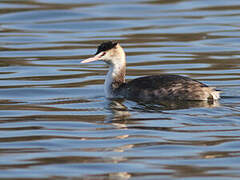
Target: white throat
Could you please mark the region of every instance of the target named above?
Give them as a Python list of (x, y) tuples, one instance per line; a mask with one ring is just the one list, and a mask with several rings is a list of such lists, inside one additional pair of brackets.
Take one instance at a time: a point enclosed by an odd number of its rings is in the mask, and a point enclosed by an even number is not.
[(114, 93), (113, 92), (116, 85), (118, 86), (119, 85), (125, 82), (125, 65), (126, 67), (125, 62), (125, 58), (124, 61), (119, 60), (118, 63), (109, 65), (109, 70), (106, 76), (105, 82), (104, 85), (104, 89), (105, 95), (107, 98), (111, 98), (115, 97)]
[(104, 89), (105, 97), (110, 98), (112, 98), (113, 97), (112, 88), (111, 88), (114, 76), (113, 78), (113, 74), (116, 74), (112, 72), (115, 70), (113, 70), (113, 66), (111, 66), (110, 65), (109, 70), (106, 76), (104, 84)]

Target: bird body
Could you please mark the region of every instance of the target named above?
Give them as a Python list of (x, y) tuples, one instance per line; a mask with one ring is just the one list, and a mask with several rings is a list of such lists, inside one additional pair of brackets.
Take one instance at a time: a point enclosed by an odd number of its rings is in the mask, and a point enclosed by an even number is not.
[(86, 63), (99, 60), (102, 60), (109, 65), (109, 71), (108, 71), (104, 85), (105, 96), (108, 98), (122, 98), (142, 100), (167, 100), (165, 99), (174, 100), (202, 100), (206, 101), (211, 100), (216, 100), (220, 98), (219, 91), (200, 82), (187, 77), (176, 75), (158, 75), (146, 76), (135, 79), (125, 83), (126, 65), (126, 56), (124, 51), (120, 44), (116, 42), (109, 41), (101, 44), (98, 48), (97, 52), (94, 57), (86, 59), (81, 63)]

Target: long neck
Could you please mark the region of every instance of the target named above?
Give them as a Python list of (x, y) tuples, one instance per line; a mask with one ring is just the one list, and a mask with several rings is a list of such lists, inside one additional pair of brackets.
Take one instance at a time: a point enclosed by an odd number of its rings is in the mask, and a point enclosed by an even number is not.
[(117, 89), (118, 89), (121, 84), (125, 83), (126, 65), (125, 57), (122, 57), (122, 59), (119, 59), (118, 63), (108, 65), (110, 66), (106, 78), (104, 85), (105, 96), (109, 98), (116, 96), (114, 95), (114, 91)]

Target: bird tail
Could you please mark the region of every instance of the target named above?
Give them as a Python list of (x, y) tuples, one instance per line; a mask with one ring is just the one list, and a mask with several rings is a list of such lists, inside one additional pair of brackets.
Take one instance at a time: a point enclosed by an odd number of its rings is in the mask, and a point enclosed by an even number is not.
[(221, 91), (217, 90), (213, 87), (211, 87), (211, 90), (210, 95), (211, 95), (213, 100), (217, 100), (220, 99), (220, 95)]

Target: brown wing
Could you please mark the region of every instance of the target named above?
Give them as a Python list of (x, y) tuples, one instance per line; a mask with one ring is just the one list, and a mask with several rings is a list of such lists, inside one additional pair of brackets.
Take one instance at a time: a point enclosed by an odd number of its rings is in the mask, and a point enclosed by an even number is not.
[(127, 95), (128, 97), (133, 99), (142, 98), (146, 99), (153, 98), (182, 99), (196, 99), (200, 97), (196, 97), (204, 93), (203, 91), (204, 87), (208, 87), (208, 86), (202, 83), (192, 79), (186, 77), (175, 75), (156, 75), (152, 76), (147, 76), (135, 79), (129, 82), (124, 85), (126, 90), (127, 90)]

